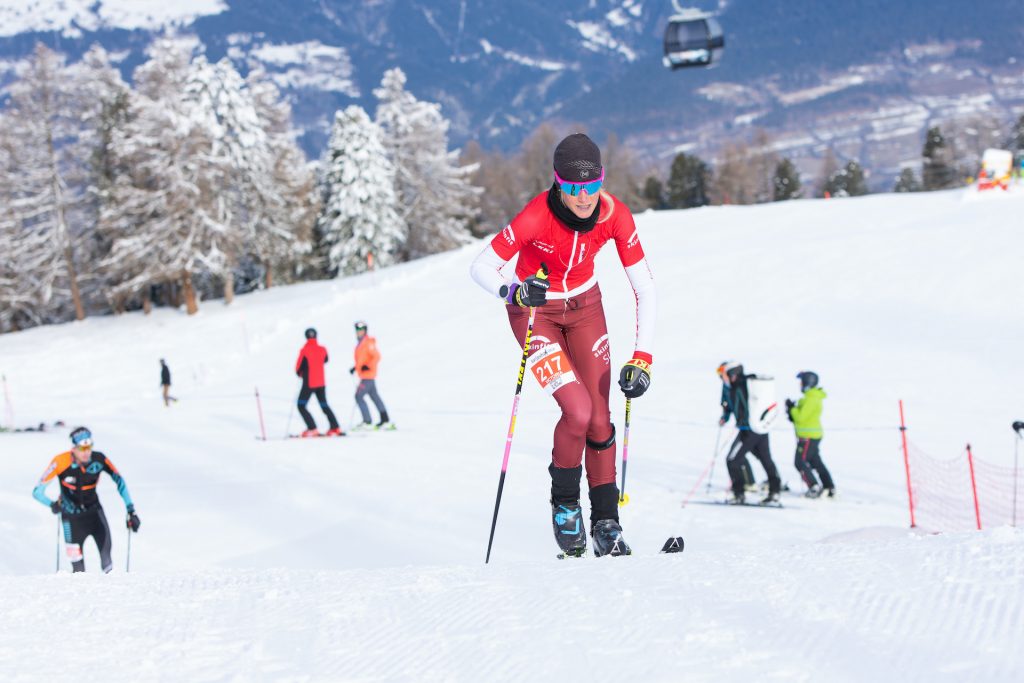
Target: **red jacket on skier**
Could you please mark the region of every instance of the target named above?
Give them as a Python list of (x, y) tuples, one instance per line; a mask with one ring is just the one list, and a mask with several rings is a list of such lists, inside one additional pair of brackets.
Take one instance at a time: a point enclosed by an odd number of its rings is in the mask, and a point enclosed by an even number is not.
[[(510, 324), (522, 350), (531, 311), (536, 311), (527, 367), (543, 389), (552, 395), (563, 413), (555, 429), (551, 463), (553, 524), (557, 543), (567, 555), (582, 555), (587, 548), (579, 501), (582, 470), (586, 464), (595, 554), (629, 554), (619, 526), (615, 462), (615, 433), (609, 407), (611, 353), (600, 291), (594, 271), (595, 257), (603, 245), (612, 240), (637, 299), (636, 342), (632, 357), (620, 371), (619, 384), (628, 399), (643, 395), (650, 383), (655, 302), (654, 282), (629, 208), (601, 188), (605, 176), (598, 147), (584, 134), (573, 134), (562, 141), (554, 151), (554, 182), (550, 190), (534, 198), (490, 243), (475, 260), (470, 271), (475, 281), (488, 292), (505, 300)], [(514, 281), (507, 281), (501, 273), (502, 266), (518, 254)]]
[(314, 336), (308, 339), (300, 351), (296, 364), (295, 371), (298, 376), (302, 377), (306, 386), (313, 389), (325, 386), (325, 363), (329, 361), (327, 349), (318, 343)]

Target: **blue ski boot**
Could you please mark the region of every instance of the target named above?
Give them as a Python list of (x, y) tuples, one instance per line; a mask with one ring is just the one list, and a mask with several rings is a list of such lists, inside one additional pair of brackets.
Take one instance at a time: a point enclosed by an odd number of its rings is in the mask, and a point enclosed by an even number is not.
[(568, 557), (582, 557), (586, 552), (586, 532), (582, 519), (582, 507), (578, 504), (552, 503), (552, 512), (553, 528), (556, 541), (562, 551), (562, 555)]

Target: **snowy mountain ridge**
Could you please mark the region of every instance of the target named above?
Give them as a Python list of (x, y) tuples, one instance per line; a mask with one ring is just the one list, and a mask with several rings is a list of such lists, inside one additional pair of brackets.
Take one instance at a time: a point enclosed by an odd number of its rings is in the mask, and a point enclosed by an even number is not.
[(57, 0), (5, 0), (0, 6), (0, 36), (14, 36), (21, 33), (37, 33), (55, 32), (66, 38), (78, 38), (84, 34), (105, 30), (157, 30), (175, 26), (185, 26), (194, 22), (198, 17), (215, 15), (229, 9), (226, 0), (176, 0), (170, 3), (159, 0)]
[[(165, 7), (153, 2), (78, 2), (7, 3), (6, 38), (0, 36), (0, 63), (8, 73), (38, 39), (77, 58), (95, 41), (124, 58), (121, 64), (125, 78), (142, 61), (147, 44), (166, 27), (197, 34), (212, 62), (228, 55), (240, 70), (260, 63), (289, 94), (308, 156), (320, 156), (334, 112), (354, 102), (372, 110), (372, 92), (385, 70), (398, 65), (408, 74), (411, 89), (420, 99), (442, 103), (457, 145), (474, 138), (486, 147), (512, 149), (541, 122), (580, 123), (599, 138), (613, 132), (653, 163), (663, 163), (680, 148), (711, 158), (725, 143), (749, 137), (757, 127), (768, 131), (808, 177), (816, 173), (827, 148), (873, 171), (872, 186), (887, 191), (900, 168), (918, 163), (925, 127), (955, 120), (967, 128), (1003, 127), (1024, 105), (1020, 49), (1020, 0), (992, 0), (981, 13), (952, 0), (911, 0), (895, 5), (877, 0), (826, 8), (812, 0), (695, 2), (701, 9), (717, 11), (727, 33), (726, 57), (717, 69), (671, 73), (660, 65), (662, 30), (673, 10), (671, 3), (630, 0), (575, 0), (552, 5), (536, 0), (505, 3), (469, 0), (439, 5), (419, 0), (225, 1), (197, 0)], [(913, 108), (915, 115), (898, 121), (877, 112)]]

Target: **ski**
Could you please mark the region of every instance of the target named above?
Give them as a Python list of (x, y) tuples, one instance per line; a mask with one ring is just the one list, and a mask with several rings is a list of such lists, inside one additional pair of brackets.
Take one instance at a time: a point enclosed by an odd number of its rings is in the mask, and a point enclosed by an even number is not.
[(671, 554), (684, 552), (684, 539), (680, 536), (675, 537), (670, 537), (664, 544), (660, 552), (663, 554)]
[(581, 553), (577, 554), (558, 553), (555, 558), (561, 560), (568, 559), (578, 559), (588, 557), (589, 553), (584, 549)]
[(348, 434), (365, 434), (380, 433), (393, 432), (397, 430), (397, 427), (393, 424), (389, 423), (387, 426), (359, 427), (351, 427)]
[(780, 509), (785, 509), (781, 502), (763, 504), (756, 502), (733, 503), (726, 500), (697, 500), (689, 501), (687, 505), (693, 504), (726, 506), (735, 507), (767, 508)]
[[(658, 554), (671, 554), (682, 553), (684, 549), (684, 539), (680, 536), (669, 537), (665, 542)], [(592, 556), (588, 551), (584, 550), (581, 554), (574, 554), (558, 553), (555, 558), (561, 560), (572, 559), (578, 559)], [(619, 555), (619, 557), (628, 555)]]

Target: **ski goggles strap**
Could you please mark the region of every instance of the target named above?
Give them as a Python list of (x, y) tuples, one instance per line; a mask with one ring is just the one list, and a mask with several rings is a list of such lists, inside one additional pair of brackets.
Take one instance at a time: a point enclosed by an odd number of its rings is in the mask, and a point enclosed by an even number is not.
[(593, 195), (600, 191), (605, 177), (605, 172), (603, 168), (600, 177), (592, 181), (586, 183), (570, 182), (563, 179), (558, 175), (557, 170), (554, 174), (555, 179), (562, 191), (571, 196), (576, 196), (585, 190), (589, 195)]

